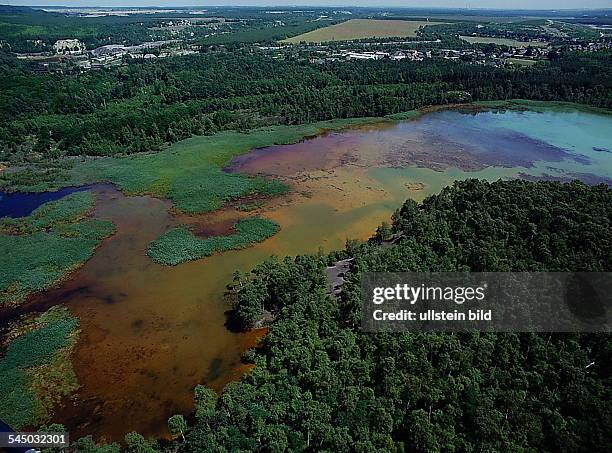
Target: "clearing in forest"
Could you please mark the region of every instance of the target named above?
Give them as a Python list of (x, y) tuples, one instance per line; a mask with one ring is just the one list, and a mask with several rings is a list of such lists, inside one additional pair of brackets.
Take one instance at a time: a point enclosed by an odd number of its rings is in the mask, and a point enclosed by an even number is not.
[(546, 47), (548, 44), (544, 42), (536, 41), (520, 41), (512, 39), (502, 38), (483, 37), (477, 36), (460, 36), (461, 39), (468, 42), (473, 44), (478, 43), (504, 45), (511, 47)]

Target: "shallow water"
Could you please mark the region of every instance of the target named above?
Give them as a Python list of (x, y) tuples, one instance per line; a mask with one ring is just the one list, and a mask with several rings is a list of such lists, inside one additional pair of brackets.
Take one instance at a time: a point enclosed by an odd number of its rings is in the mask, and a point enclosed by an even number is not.
[(385, 123), (331, 133), (294, 145), (265, 148), (236, 158), (230, 170), (279, 177), (294, 187), (289, 196), (272, 201), (258, 213), (280, 223), (281, 231), (275, 236), (248, 249), (229, 252), (174, 267), (164, 267), (153, 262), (144, 254), (149, 242), (174, 225), (188, 221), (195, 224), (199, 234), (219, 234), (244, 214), (231, 209), (198, 218), (172, 217), (167, 202), (147, 197), (126, 197), (109, 187), (97, 187), (96, 217), (113, 220), (119, 229), (116, 235), (104, 242), (95, 255), (60, 288), (33, 299), (31, 306), (65, 303), (81, 320), (81, 337), (73, 360), (81, 387), (74, 399), (58, 409), (55, 420), (67, 424), (73, 437), (89, 434), (115, 441), (133, 429), (147, 435), (164, 436), (166, 419), (174, 413), (188, 413), (192, 408), (192, 389), (201, 382), (217, 390), (249, 369), (240, 363), (240, 354), (257, 340), (257, 332), (237, 335), (224, 328), (226, 304), (222, 295), (235, 269), (246, 271), (272, 254), (283, 256), (342, 248), (347, 238), (366, 239), (409, 196), (419, 201), (459, 178), (482, 177), (491, 180), (525, 174), (540, 176), (543, 172), (566, 178), (571, 171), (597, 178), (612, 178), (612, 154), (593, 149), (612, 149), (612, 118), (582, 113), (548, 113), (518, 112), (465, 114), (451, 111), (429, 114), (415, 121), (393, 124)]

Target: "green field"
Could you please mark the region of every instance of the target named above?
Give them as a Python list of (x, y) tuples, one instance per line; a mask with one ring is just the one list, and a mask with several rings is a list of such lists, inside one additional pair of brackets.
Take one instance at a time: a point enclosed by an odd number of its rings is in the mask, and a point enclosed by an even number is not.
[(437, 25), (440, 23), (423, 21), (390, 20), (353, 19), (346, 22), (319, 29), (290, 38), (283, 41), (294, 44), (302, 42), (317, 43), (321, 42), (353, 40), (371, 38), (402, 37), (415, 37), (417, 32), (421, 27), (429, 25)]
[(88, 214), (93, 205), (93, 196), (88, 192), (79, 192), (67, 196), (59, 200), (42, 205), (26, 217), (17, 219), (7, 218), (0, 219), (0, 248), (3, 252), (0, 257), (0, 305), (16, 305), (22, 303), (30, 293), (47, 290), (92, 256), (93, 251), (102, 239), (112, 234), (114, 228), (111, 222), (89, 218)]
[(279, 225), (267, 219), (257, 218), (243, 219), (235, 225), (236, 233), (230, 235), (211, 237), (204, 239), (199, 239), (190, 231), (184, 227), (180, 227), (172, 229), (154, 241), (146, 253), (157, 262), (167, 265), (174, 265), (212, 255), (214, 253), (244, 248), (254, 243), (262, 241), (274, 235), (279, 229)]
[(532, 41), (521, 41), (510, 39), (500, 38), (496, 38), (473, 36), (463, 36), (463, 35), (459, 37), (463, 40), (473, 44), (492, 44), (503, 45), (511, 47), (545, 47), (548, 45), (544, 42)]
[(26, 426), (37, 426), (48, 421), (54, 404), (61, 398), (68, 395), (77, 389), (78, 385), (70, 360), (70, 355), (78, 337), (78, 322), (65, 307), (56, 306), (41, 315), (24, 319), (7, 336), (6, 351), (0, 362), (0, 418), (16, 429)]

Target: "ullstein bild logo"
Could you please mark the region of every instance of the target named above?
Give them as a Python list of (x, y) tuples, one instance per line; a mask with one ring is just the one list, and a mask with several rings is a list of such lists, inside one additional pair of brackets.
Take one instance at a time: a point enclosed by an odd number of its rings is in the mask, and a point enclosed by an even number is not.
[(450, 272), (446, 273), (365, 273), (362, 277), (362, 293), (363, 301), (362, 330), (371, 332), (394, 331), (424, 331), (451, 332), (474, 331), (509, 332), (609, 332), (611, 327), (612, 291), (612, 273), (470, 273)]

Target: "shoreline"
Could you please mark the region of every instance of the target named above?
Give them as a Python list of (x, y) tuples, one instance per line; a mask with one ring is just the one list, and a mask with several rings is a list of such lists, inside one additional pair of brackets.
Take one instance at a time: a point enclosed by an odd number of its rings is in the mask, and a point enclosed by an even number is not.
[[(231, 172), (231, 159), (258, 149), (279, 145), (292, 145), (333, 132), (355, 128), (370, 124), (416, 120), (427, 114), (447, 110), (458, 110), (462, 109), (480, 112), (495, 110), (522, 110), (539, 111), (552, 110), (569, 111), (573, 110), (602, 115), (612, 115), (612, 110), (576, 103), (561, 101), (540, 101), (524, 99), (510, 99), (508, 100), (480, 101), (460, 103), (428, 105), (412, 110), (379, 117), (356, 117), (335, 119), (297, 125), (279, 125), (253, 129), (246, 132), (240, 132), (231, 130), (219, 132), (213, 135), (196, 135), (168, 145), (160, 151), (105, 157), (85, 156), (79, 161), (72, 157), (63, 157), (49, 163), (57, 164), (72, 163), (67, 180), (63, 181), (56, 179), (41, 185), (26, 187), (31, 190), (19, 190), (19, 183), (2, 185), (1, 190), (7, 193), (23, 192), (28, 193), (54, 192), (67, 188), (77, 188), (88, 185), (111, 184), (127, 196), (146, 195), (162, 199), (174, 200), (152, 190), (129, 190), (110, 178), (98, 178), (94, 177), (81, 181), (75, 174), (79, 167), (93, 162), (126, 160), (158, 155), (169, 152), (175, 147), (190, 141), (201, 139), (212, 140), (228, 135), (245, 136), (268, 132), (272, 135), (266, 143), (254, 145), (246, 150), (237, 150), (224, 162), (220, 162), (220, 167), (223, 172)], [(10, 169), (19, 167), (0, 163), (1, 173), (10, 174)], [(184, 211), (175, 207), (173, 202), (173, 208), (183, 214), (196, 214), (216, 211)], [(274, 134), (279, 135), (286, 131), (291, 137), (274, 137)], [(45, 164), (36, 163), (30, 168)], [(232, 203), (231, 199), (224, 203)], [(298, 129), (304, 129), (302, 134)]]

